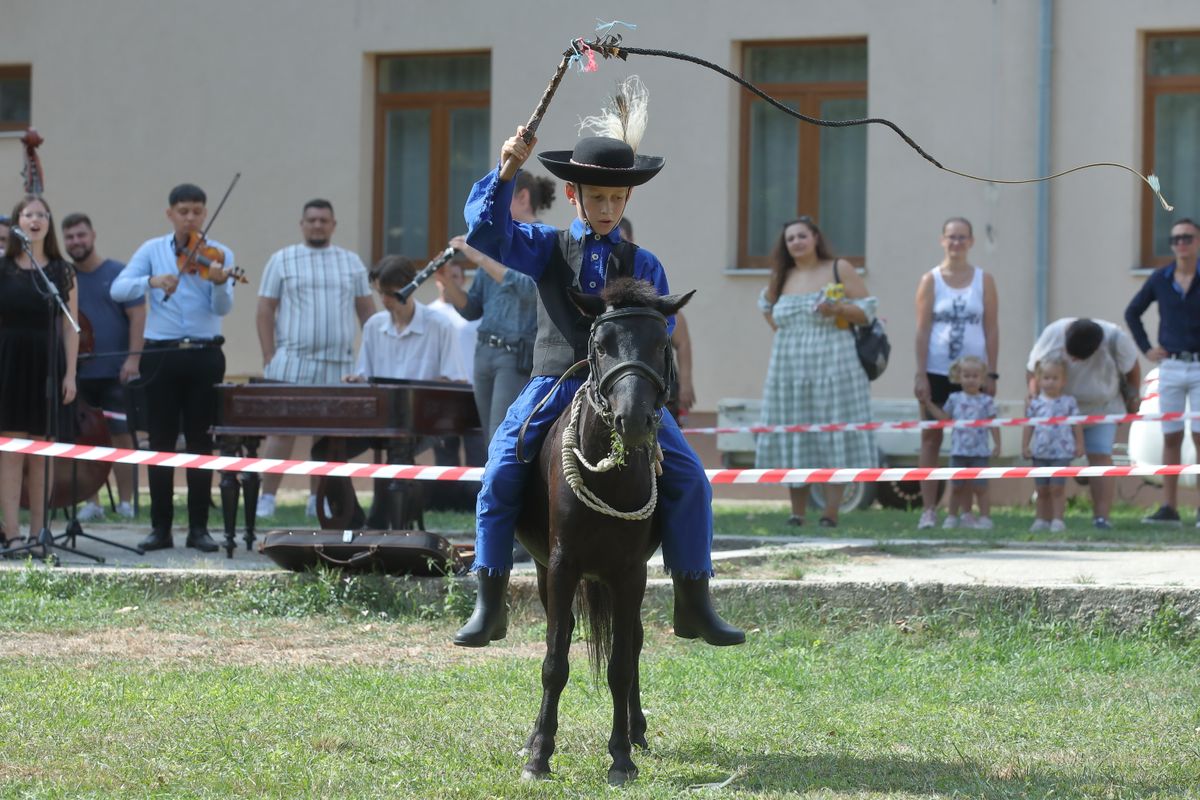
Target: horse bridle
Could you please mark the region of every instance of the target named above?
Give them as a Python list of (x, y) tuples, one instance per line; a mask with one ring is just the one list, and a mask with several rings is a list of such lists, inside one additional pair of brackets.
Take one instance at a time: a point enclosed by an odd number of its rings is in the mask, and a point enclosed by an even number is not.
[(593, 322), (589, 336), (587, 359), (591, 376), (587, 382), (588, 400), (608, 425), (613, 424), (613, 414), (606, 396), (608, 389), (618, 380), (633, 371), (650, 380), (657, 390), (655, 409), (660, 410), (668, 400), (676, 369), (673, 349), (669, 341), (666, 347), (664, 373), (660, 374), (658, 370), (641, 360), (637, 359), (622, 361), (601, 373), (596, 345), (595, 332), (600, 325), (613, 320), (634, 317), (647, 317), (660, 321), (666, 328), (667, 318), (658, 311), (645, 307), (626, 307), (607, 311), (597, 316)]
[(648, 378), (657, 387), (656, 410), (661, 410), (669, 397), (670, 389), (676, 378), (676, 364), (672, 344), (666, 346), (664, 375), (641, 360), (629, 360), (620, 362), (601, 374), (594, 333), (601, 323), (625, 317), (644, 316), (659, 320), (665, 327), (667, 323), (666, 317), (654, 309), (643, 307), (629, 307), (606, 311), (597, 316), (593, 322), (589, 333), (588, 352), (586, 360), (575, 363), (562, 375), (551, 389), (535, 406), (525, 419), (518, 434), (515, 451), (516, 458), (521, 463), (530, 463), (536, 452), (527, 459), (523, 452), (523, 444), (527, 430), (534, 416), (549, 400), (559, 385), (586, 364), (590, 372), (589, 377), (582, 387), (590, 404), (605, 424), (612, 428), (614, 423), (612, 410), (604, 393), (617, 380), (630, 371), (638, 372)]

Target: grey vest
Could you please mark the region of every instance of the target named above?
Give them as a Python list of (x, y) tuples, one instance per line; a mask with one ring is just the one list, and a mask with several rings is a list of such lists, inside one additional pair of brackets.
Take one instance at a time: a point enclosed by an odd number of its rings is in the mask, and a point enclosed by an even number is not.
[[(560, 230), (558, 237), (558, 244), (537, 284), (538, 292), (538, 322), (534, 353), (532, 375), (559, 377), (573, 364), (587, 357), (588, 341), (591, 322), (576, 308), (568, 293), (569, 287), (583, 292), (579, 279), (583, 258), (583, 241), (575, 241), (568, 230)], [(605, 270), (605, 283), (617, 277), (633, 277), (636, 246), (623, 240), (612, 248)]]

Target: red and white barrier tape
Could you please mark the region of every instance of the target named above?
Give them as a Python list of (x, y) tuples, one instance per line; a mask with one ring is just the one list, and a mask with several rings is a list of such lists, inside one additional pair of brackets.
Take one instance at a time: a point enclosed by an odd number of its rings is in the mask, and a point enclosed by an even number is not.
[(680, 429), (686, 434), (712, 434), (767, 433), (774, 434), (849, 431), (903, 431), (954, 428), (981, 428), (1072, 425), (1091, 425), (1107, 423), (1146, 422), (1157, 422), (1183, 420), (1200, 420), (1200, 413), (1167, 412), (1163, 413), (1082, 415), (1024, 418), (1000, 418), (965, 420), (930, 420), (884, 421), (856, 423), (815, 423), (791, 425), (687, 428)]
[[(246, 458), (132, 450), (0, 437), (0, 451), (90, 461), (226, 471), (280, 474), (446, 481), (479, 481), (484, 469), (476, 467), (447, 467), (412, 465), (394, 465)], [(731, 469), (705, 470), (712, 484), (770, 484), (880, 482), (921, 480), (984, 479), (1174, 475), (1200, 474), (1200, 465), (1135, 465), (1131, 466), (1058, 467), (914, 468), (826, 469)]]

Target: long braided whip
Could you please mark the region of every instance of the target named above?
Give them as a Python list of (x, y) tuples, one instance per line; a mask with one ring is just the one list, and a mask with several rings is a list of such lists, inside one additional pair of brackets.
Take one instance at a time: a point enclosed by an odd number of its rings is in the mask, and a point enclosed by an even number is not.
[[(588, 463), (579, 448), (578, 433), (579, 421), (585, 389), (581, 388), (573, 400), (569, 422), (562, 433), (562, 466), (565, 479), (579, 500), (594, 511), (616, 518), (630, 521), (647, 520), (654, 512), (658, 499), (656, 474), (657, 460), (651, 468), (651, 485), (650, 496), (646, 504), (636, 511), (624, 512), (613, 508), (589, 489), (585, 484), (580, 469), (580, 464), (594, 472), (605, 472), (616, 466), (616, 460), (611, 454), (594, 467)], [(661, 451), (656, 449), (655, 458), (661, 459)]]
[(842, 120), (830, 120), (808, 116), (782, 103), (740, 76), (714, 63), (692, 55), (675, 51), (623, 46), (620, 35), (608, 34), (586, 43), (588, 47), (607, 59), (615, 57), (626, 61), (628, 55), (641, 55), (663, 57), (691, 63), (710, 69), (734, 81), (774, 107), (793, 117), (814, 125), (837, 128), (871, 124), (878, 124), (889, 128), (922, 157), (939, 169), (964, 178), (987, 183), (1013, 185), (1048, 181), (1078, 171), (1095, 167), (1115, 167), (1131, 173), (1147, 184), (1166, 211), (1174, 210), (1162, 194), (1159, 179), (1153, 175), (1146, 176), (1129, 166), (1114, 162), (1096, 162), (1080, 165), (1046, 176), (1022, 179), (999, 179), (976, 175), (945, 166), (922, 148), (896, 124), (886, 118), (866, 118)]

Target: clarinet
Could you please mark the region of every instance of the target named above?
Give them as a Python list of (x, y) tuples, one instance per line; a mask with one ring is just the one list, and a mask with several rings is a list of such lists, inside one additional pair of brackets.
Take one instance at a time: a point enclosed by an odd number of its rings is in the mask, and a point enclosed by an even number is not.
[(406, 302), (419, 286), (431, 277), (434, 272), (453, 257), (456, 251), (451, 247), (447, 247), (444, 251), (417, 273), (410, 284), (399, 290), (393, 292), (394, 296), (402, 302)]

